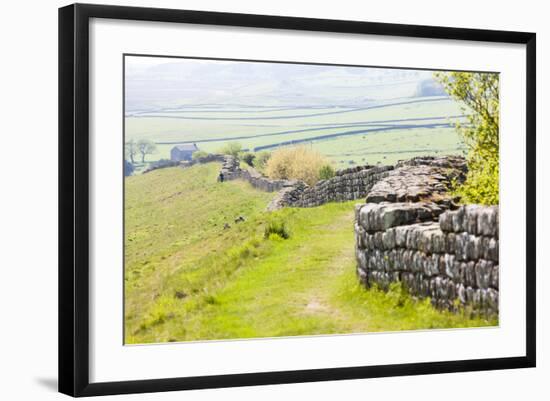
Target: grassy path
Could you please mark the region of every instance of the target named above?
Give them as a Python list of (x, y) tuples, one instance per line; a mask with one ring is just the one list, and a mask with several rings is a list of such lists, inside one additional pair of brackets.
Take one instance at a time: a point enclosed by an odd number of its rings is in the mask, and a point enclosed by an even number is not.
[[(324, 219), (317, 219), (316, 223), (309, 226), (296, 227), (299, 221), (295, 221), (291, 239), (276, 243), (270, 255), (262, 259), (254, 269), (245, 270), (217, 296), (218, 304), (209, 306), (199, 317), (199, 326), (207, 329), (199, 337), (210, 336), (229, 338), (275, 336), (283, 336), (331, 333), (343, 329), (342, 325), (334, 321), (333, 309), (328, 298), (334, 277), (342, 272), (344, 267), (350, 267), (351, 258), (353, 251), (352, 213), (349, 208), (333, 207)], [(315, 241), (304, 241), (304, 239), (314, 237)], [(312, 210), (308, 215), (313, 215), (316, 211)], [(310, 220), (308, 216), (303, 220)]]
[[(143, 204), (127, 224), (130, 236), (134, 229), (143, 229), (144, 225), (154, 231), (145, 243), (159, 244), (152, 249), (144, 250), (127, 243), (127, 300), (126, 341), (135, 343), (285, 336), (479, 326), (496, 323), (437, 311), (430, 306), (429, 301), (416, 302), (397, 287), (388, 293), (361, 288), (355, 276), (353, 225), (353, 202), (327, 204), (319, 207), (299, 209), (288, 208), (272, 213), (265, 213), (266, 196), (239, 182), (232, 182), (219, 186), (209, 177), (215, 170), (201, 165), (201, 169), (184, 172), (159, 172), (160, 176), (169, 179), (173, 173), (178, 177), (208, 178), (195, 196), (199, 197), (185, 213), (198, 221), (186, 228), (183, 224), (177, 225), (180, 236), (190, 235), (193, 239), (177, 246), (165, 238), (167, 230), (175, 230), (170, 216), (184, 206), (179, 196), (172, 196), (174, 204), (163, 212), (164, 220), (148, 219), (152, 212)], [(290, 232), (288, 240), (274, 234), (264, 239), (263, 228), (272, 220), (283, 222)], [(223, 221), (238, 213), (244, 213), (247, 220), (226, 230), (221, 229)], [(211, 194), (218, 203), (223, 195), (225, 218), (211, 214)], [(134, 277), (133, 271), (142, 267), (144, 258), (155, 261), (155, 268)], [(195, 238), (190, 234), (196, 229), (195, 224), (202, 225), (202, 236)], [(175, 193), (172, 187), (167, 193)]]

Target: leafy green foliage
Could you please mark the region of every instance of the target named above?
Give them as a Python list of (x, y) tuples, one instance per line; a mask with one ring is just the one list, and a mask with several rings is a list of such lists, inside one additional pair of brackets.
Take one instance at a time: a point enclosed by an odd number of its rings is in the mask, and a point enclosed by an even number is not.
[(319, 177), (322, 181), (323, 180), (329, 179), (335, 176), (335, 171), (333, 167), (329, 164), (325, 164), (327, 165), (322, 166), (320, 170), (319, 171)]
[(433, 75), (442, 84), (449, 95), (462, 103), (464, 113), (468, 115), (468, 125), (456, 124), (457, 129), (461, 134), (468, 149), (467, 159), (468, 165), (468, 172), (465, 183), (456, 187), (455, 191), (457, 195), (461, 196), (463, 203), (498, 204), (499, 198), (499, 75), (494, 73), (448, 72), (450, 73), (438, 72)]
[(271, 156), (271, 152), (263, 151), (257, 153), (253, 163), (255, 168), (260, 172), (264, 172), (266, 167), (267, 163)]
[(460, 196), (462, 203), (473, 203), (489, 205), (499, 205), (499, 166), (498, 161), (494, 161), (488, 160), (486, 163), (481, 162), (474, 164), (470, 161), (469, 165), (469, 169), (466, 180), (463, 184), (455, 185), (453, 191), (454, 194)]
[(218, 152), (226, 155), (230, 155), (235, 157), (238, 158), (242, 150), (242, 145), (238, 142), (228, 142)]
[(208, 152), (201, 150), (197, 150), (199, 151), (195, 151), (192, 155), (192, 159), (195, 160), (208, 156)]

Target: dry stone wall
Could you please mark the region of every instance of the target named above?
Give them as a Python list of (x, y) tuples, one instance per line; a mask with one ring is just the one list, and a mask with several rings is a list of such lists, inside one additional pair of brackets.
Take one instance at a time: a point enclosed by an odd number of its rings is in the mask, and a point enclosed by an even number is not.
[(355, 226), (357, 273), (360, 281), (367, 287), (375, 284), (384, 289), (392, 282), (402, 282), (412, 295), (422, 298), (430, 296), (433, 306), (454, 310), (459, 305), (467, 306), (484, 315), (498, 315), (499, 301), (499, 270), (498, 207), (473, 205), (462, 206), (452, 211), (445, 205), (432, 202), (393, 202), (357, 204), (355, 212)]
[(232, 156), (225, 156), (222, 165), (221, 172), (226, 180), (242, 179), (248, 181), (254, 187), (267, 192), (276, 192), (281, 190), (284, 188), (293, 187), (295, 186), (300, 182), (292, 180), (281, 180), (269, 179), (251, 167), (245, 170), (241, 169), (239, 160)]
[(387, 176), (389, 171), (393, 170), (393, 166), (375, 166), (365, 165), (338, 171), (334, 177), (319, 182), (311, 187), (303, 182), (295, 180), (279, 180), (267, 178), (252, 168), (244, 170), (240, 168), (239, 160), (232, 156), (224, 156), (221, 172), (226, 180), (241, 179), (249, 181), (254, 187), (264, 191), (273, 192), (279, 192), (272, 202), (268, 205), (268, 210), (274, 210), (284, 207), (314, 207), (330, 202), (340, 202), (358, 199), (365, 197), (372, 186), (382, 178)]
[(374, 185), (366, 197), (366, 202), (404, 202), (431, 201), (451, 206), (453, 199), (448, 193), (448, 189), (453, 181), (463, 181), (465, 177), (466, 167), (464, 158), (455, 156), (445, 157), (421, 157), (399, 162), (393, 170)]
[(387, 176), (392, 169), (393, 171), (393, 166), (371, 166), (367, 165), (338, 171), (335, 176), (329, 179), (320, 181), (315, 185), (311, 187), (304, 187), (303, 191), (299, 197), (291, 202), (288, 206), (303, 207), (315, 207), (330, 202), (342, 202), (364, 198), (372, 187), (381, 179)]

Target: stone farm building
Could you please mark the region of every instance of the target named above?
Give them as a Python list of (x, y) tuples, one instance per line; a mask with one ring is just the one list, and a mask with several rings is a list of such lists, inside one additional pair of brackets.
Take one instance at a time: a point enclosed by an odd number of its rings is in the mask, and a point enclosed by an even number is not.
[(195, 144), (186, 144), (174, 146), (171, 150), (171, 161), (188, 161), (192, 160), (192, 154), (200, 149)]

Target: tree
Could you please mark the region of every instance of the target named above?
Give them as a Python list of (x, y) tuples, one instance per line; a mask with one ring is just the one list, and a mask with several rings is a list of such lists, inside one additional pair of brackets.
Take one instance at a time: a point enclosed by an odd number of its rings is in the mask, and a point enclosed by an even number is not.
[(155, 152), (156, 148), (156, 146), (152, 141), (143, 139), (137, 142), (137, 147), (142, 159), (141, 162), (144, 163), (145, 161), (145, 157), (147, 154), (151, 154)]
[(494, 73), (448, 72), (450, 73), (437, 72), (433, 75), (443, 86), (449, 95), (460, 102), (469, 124), (465, 125), (456, 124), (457, 129), (463, 138), (468, 150), (467, 155), (468, 172), (465, 183), (457, 188), (457, 192), (465, 202), (488, 204), (498, 204), (499, 198), (499, 75)]
[(228, 142), (220, 151), (220, 153), (233, 156), (237, 158), (242, 149), (242, 145), (238, 142)]
[(135, 164), (135, 156), (136, 156), (138, 152), (138, 148), (136, 143), (132, 138), (131, 140), (126, 142), (125, 145), (125, 151), (126, 159), (130, 159), (131, 164)]

